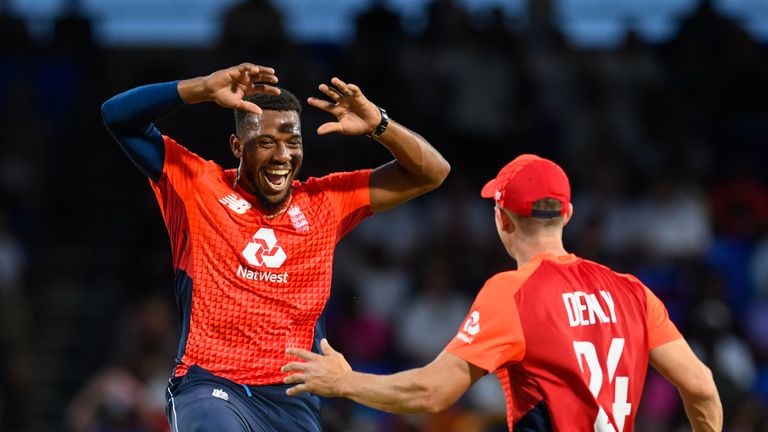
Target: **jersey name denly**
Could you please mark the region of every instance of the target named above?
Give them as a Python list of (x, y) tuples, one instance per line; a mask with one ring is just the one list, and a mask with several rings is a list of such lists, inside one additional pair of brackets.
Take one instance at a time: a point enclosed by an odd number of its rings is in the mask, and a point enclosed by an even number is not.
[(570, 327), (590, 325), (597, 324), (616, 323), (615, 304), (609, 292), (602, 290), (599, 293), (603, 301), (602, 305), (596, 294), (579, 291), (571, 292), (562, 294), (563, 301), (567, 312)]

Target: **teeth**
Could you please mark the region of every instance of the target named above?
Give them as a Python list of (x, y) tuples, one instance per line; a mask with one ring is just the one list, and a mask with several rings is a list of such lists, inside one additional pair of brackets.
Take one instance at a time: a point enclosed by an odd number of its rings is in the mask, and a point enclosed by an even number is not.
[(270, 174), (284, 176), (282, 175), (286, 175), (291, 171), (287, 170), (266, 170), (266, 172)]

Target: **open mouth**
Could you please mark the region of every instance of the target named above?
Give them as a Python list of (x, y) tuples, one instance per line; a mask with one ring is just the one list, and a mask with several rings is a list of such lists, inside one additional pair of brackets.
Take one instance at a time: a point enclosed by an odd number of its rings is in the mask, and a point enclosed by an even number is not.
[(264, 171), (264, 175), (266, 180), (269, 185), (276, 189), (281, 189), (287, 184), (288, 180), (288, 175), (292, 172), (288, 169), (268, 169)]

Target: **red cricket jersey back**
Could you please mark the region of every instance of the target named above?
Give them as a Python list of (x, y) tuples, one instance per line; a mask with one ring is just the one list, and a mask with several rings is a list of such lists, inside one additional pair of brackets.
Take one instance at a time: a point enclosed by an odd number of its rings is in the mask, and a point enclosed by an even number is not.
[(542, 254), (515, 271), (498, 274), (488, 281), (478, 296), (467, 320), (455, 339), (447, 347), (448, 351), (485, 370), (497, 372), (506, 396), (510, 431), (520, 426), (533, 430), (584, 431), (614, 431), (631, 430), (644, 385), (650, 349), (680, 337), (659, 300), (634, 277), (618, 274), (599, 264), (570, 255), (558, 257)]

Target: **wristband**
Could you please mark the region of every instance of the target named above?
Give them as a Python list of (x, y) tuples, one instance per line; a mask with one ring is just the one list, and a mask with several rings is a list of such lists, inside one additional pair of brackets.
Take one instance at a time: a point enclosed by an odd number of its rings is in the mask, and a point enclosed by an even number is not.
[(368, 136), (371, 138), (376, 139), (380, 137), (384, 133), (387, 128), (389, 121), (387, 112), (384, 108), (377, 107), (381, 113), (381, 121), (377, 126)]

